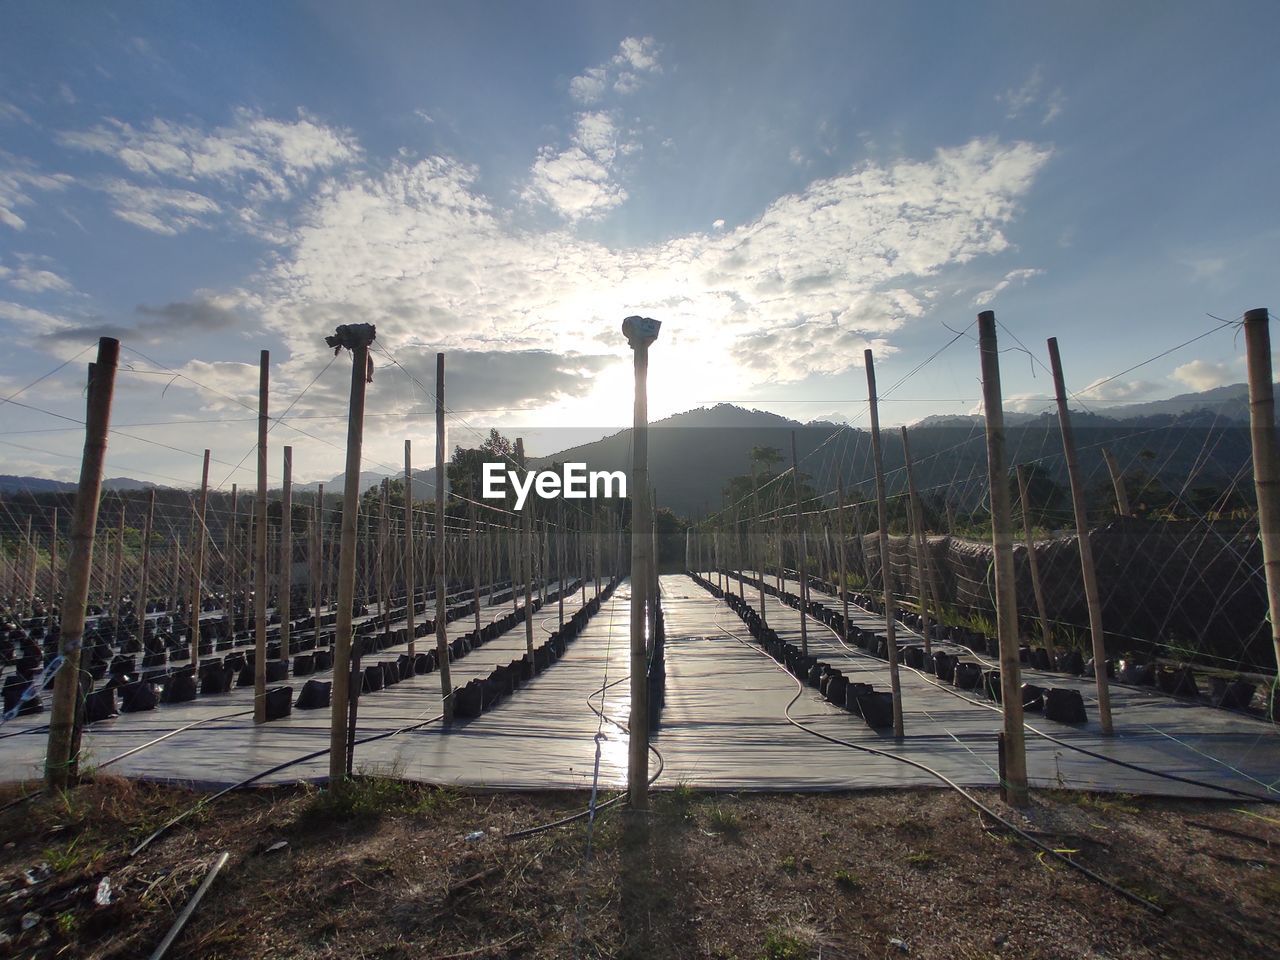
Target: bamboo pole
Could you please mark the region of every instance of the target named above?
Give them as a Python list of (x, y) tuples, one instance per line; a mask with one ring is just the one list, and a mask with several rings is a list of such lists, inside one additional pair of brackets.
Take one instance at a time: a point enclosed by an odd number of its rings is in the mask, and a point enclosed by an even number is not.
[(52, 790), (63, 789), (78, 772), (81, 670), (80, 664), (94, 544), (119, 347), (118, 340), (104, 337), (99, 340), (96, 362), (89, 367), (85, 440), (72, 520), (66, 587), (63, 600), (59, 652), (64, 661), (55, 675), (45, 772), (47, 787)]
[(649, 501), (647, 376), (649, 347), (658, 334), (658, 322), (638, 317), (629, 317), (624, 321), (623, 331), (633, 352), (634, 396), (632, 442), (633, 446), (632, 493), (633, 497), (630, 622), (630, 696), (628, 759), (628, 788), (631, 810), (638, 811), (648, 810), (648, 764), (649, 716), (645, 616), (650, 567), (653, 563), (651, 530), (653, 522)]
[(178, 605), (181, 594), (181, 541), (180, 534), (174, 532), (171, 545), (170, 568), (170, 589), (166, 605), (170, 613), (176, 618)]
[(384, 477), (381, 484), (378, 519), (376, 569), (379, 614), (382, 620), (384, 639), (390, 636), (391, 602), (390, 577), (388, 571), (389, 529), (388, 524), (389, 488), (390, 479)]
[(255, 507), (254, 560), (255, 676), (254, 723), (266, 723), (267, 595), (267, 447), (269, 390), (269, 351), (263, 349), (260, 354), (257, 462), (257, 483)]
[(356, 539), (366, 386), (369, 375), (368, 344), (375, 339), (376, 331), (371, 324), (341, 326), (335, 335), (325, 339), (330, 347), (349, 349), (353, 353), (340, 541), (334, 662), (330, 725), (329, 780), (331, 787), (344, 780), (352, 750), (347, 735), (351, 691), (352, 629), (355, 582)]
[(1045, 600), (1038, 559), (1035, 550), (1032, 526), (1030, 516), (1028, 490), (1024, 466), (1020, 463), (1016, 468), (1020, 499), (1024, 537), (1028, 558), (1028, 563), (1043, 641), (1052, 659), (1056, 652), (1052, 630)]
[(237, 534), (238, 520), (238, 484), (232, 483), (229, 522), (224, 536), (225, 548), (224, 580), (225, 600), (225, 617), (228, 633), (235, 636), (235, 610), (239, 586), (239, 576), (237, 552), (238, 544)]
[[(848, 575), (846, 555), (846, 536), (844, 520), (844, 512), (845, 508), (844, 499), (842, 470), (837, 470), (837, 505), (836, 509), (838, 545), (837, 560), (843, 621), (846, 627), (842, 632), (842, 639), (848, 640), (848, 624), (849, 614), (848, 591)], [(760, 604), (763, 608), (763, 590)]]
[(564, 595), (566, 591), (565, 569), (565, 520), (564, 501), (562, 497), (558, 502), (558, 527), (556, 539), (557, 553), (557, 562), (556, 566), (558, 603), (558, 630), (562, 631), (564, 626)]
[[(524, 594), (525, 602), (523, 616), (526, 639), (526, 659), (532, 671), (534, 659), (531, 576), (532, 566), (532, 558), (530, 552), (531, 518), (532, 502), (527, 501), (520, 517), (520, 574), (524, 582)], [(515, 457), (520, 469), (527, 474), (526, 463), (522, 438), (515, 438)]]
[(878, 401), (872, 349), (865, 349), (864, 364), (866, 368), (871, 426), (871, 436), (877, 496), (879, 535), (886, 627), (887, 654), (889, 660), (895, 737), (902, 738), (904, 732), (896, 638), (895, 606), (891, 575), (887, 501), (878, 410)]
[[(1270, 625), (1277, 666), (1280, 670), (1280, 456), (1277, 452), (1274, 395), (1269, 327), (1269, 311), (1265, 308), (1254, 308), (1245, 313), (1244, 324), (1248, 370), (1252, 454), (1260, 538), (1262, 546)], [(1268, 715), (1274, 711), (1274, 688), (1271, 704)]]
[(470, 535), (470, 562), (473, 585), (474, 629), (478, 638), (482, 629), (481, 604), (481, 592), (483, 576), (482, 565), (482, 549), (477, 521), (476, 508), (473, 495), (468, 504), (468, 515)]
[(313, 631), (315, 642), (315, 648), (319, 647), (321, 624), (319, 594), (319, 566), (318, 562), (319, 546), (319, 528), (317, 504), (313, 502), (310, 507), (308, 539), (309, 594), (313, 615)]
[[(59, 526), (59, 508), (54, 507), (52, 513), (52, 525), (50, 541), (48, 607), (51, 612), (58, 604), (58, 548)], [(154, 499), (154, 487), (151, 494)]]
[(808, 656), (807, 631), (808, 592), (806, 570), (806, 547), (801, 508), (800, 489), (800, 481), (795, 432), (791, 430), (791, 444), (793, 464), (793, 485), (797, 546), (797, 570), (799, 582), (801, 650), (803, 656)]
[(1109, 473), (1114, 489), (1118, 515), (1124, 517), (1132, 516), (1126, 488), (1125, 487), (1123, 473), (1109, 448), (1103, 446), (1101, 451)]
[(202, 603), (205, 548), (207, 534), (206, 517), (208, 494), (208, 477), (210, 461), (210, 451), (205, 449), (203, 456), (200, 493), (197, 505), (196, 518), (194, 529), (194, 557), (192, 565), (192, 581), (190, 585), (189, 630), (189, 651), (190, 663), (193, 668), (198, 667), (199, 659), (200, 617)]
[(1079, 467), (1057, 338), (1049, 338), (1048, 344), (1056, 396), (1058, 414), (1077, 530), (1082, 575), (1089, 616), (1100, 727), (1104, 735), (1110, 735), (1113, 731), (1106, 661), (1105, 639), (1102, 621), (1102, 609), (1090, 539), (1083, 477)]
[(285, 445), (283, 449), (283, 477), (280, 546), (279, 598), (281, 659), (287, 663), (290, 659), (292, 574), (293, 558), (292, 513), (292, 447)]
[(405, 575), (406, 613), (408, 644), (408, 654), (411, 659), (416, 655), (416, 578), (413, 529), (414, 525), (413, 512), (414, 497), (412, 463), (411, 440), (406, 439), (404, 446), (404, 512), (405, 540), (404, 553)]
[(1006, 802), (1015, 807), (1024, 807), (1029, 803), (1026, 763), (1016, 598), (1012, 549), (1011, 516), (998, 349), (994, 311), (983, 311), (978, 317), (984, 412), (985, 416), (994, 563), (1003, 716), (1004, 774), (1002, 788)]
[(752, 465), (752, 510), (753, 516), (752, 527), (755, 532), (751, 538), (755, 548), (753, 564), (757, 578), (758, 598), (762, 626), (768, 627), (765, 589), (766, 567), (765, 549), (768, 536), (757, 529), (760, 525), (759, 488), (756, 463), (753, 458)]
[(929, 615), (930, 599), (929, 555), (923, 527), (923, 514), (916, 487), (907, 428), (904, 424), (901, 428), (901, 433), (908, 488), (909, 505), (911, 524), (916, 554), (917, 577), (922, 624), (921, 629), (926, 657), (932, 654)]
[(444, 525), (445, 517), (445, 486), (447, 479), (445, 460), (445, 429), (444, 414), (445, 392), (445, 353), (437, 353), (436, 360), (437, 385), (435, 410), (436, 442), (435, 526), (436, 638), (445, 722), (451, 722), (454, 713), (453, 706), (446, 619), (446, 590)]
[[(118, 497), (119, 510), (116, 534), (114, 540), (114, 548), (111, 587), (111, 602), (116, 622), (121, 623), (123, 615), (123, 558), (124, 552), (125, 504), (124, 498), (122, 494)], [(29, 548), (28, 559), (33, 555), (34, 549), (31, 545), (30, 517), (28, 517), (28, 527), (27, 531)], [(30, 610), (34, 600), (32, 595), (28, 608)], [(30, 584), (32, 594), (34, 593), (34, 584)]]
[(139, 586), (138, 590), (139, 598), (135, 603), (139, 624), (140, 637), (145, 640), (146, 632), (148, 593), (150, 588), (151, 542), (153, 533), (156, 492), (154, 487), (148, 491), (148, 505), (142, 537), (142, 554)]

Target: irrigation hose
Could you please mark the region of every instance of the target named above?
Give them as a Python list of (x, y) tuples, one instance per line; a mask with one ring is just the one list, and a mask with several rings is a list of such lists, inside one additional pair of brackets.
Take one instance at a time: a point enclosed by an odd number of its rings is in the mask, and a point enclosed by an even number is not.
[(1163, 908), (1117, 884), (1057, 850), (1041, 842), (997, 813), (962, 787), (940, 772), (918, 761), (879, 749), (858, 744), (817, 731), (795, 720), (791, 715), (791, 709), (804, 693), (804, 684), (781, 667), (768, 654), (718, 624), (718, 628), (728, 636), (769, 660), (774, 667), (792, 679), (797, 684), (797, 691), (785, 708), (784, 715), (788, 723), (809, 734), (834, 744), (904, 763), (931, 775), (955, 791), (973, 806), (1022, 840), (1055, 858), (1127, 900), (1161, 916), (1167, 915)]
[[(1226, 793), (1235, 797), (1261, 803), (1273, 804), (1279, 801), (1275, 797), (1261, 796), (1248, 791), (1198, 780), (1142, 766), (1097, 752), (1076, 744), (1060, 739), (1033, 726), (1024, 720), (1024, 729), (1063, 748), (1143, 774), (1208, 790)], [(1003, 715), (1002, 708), (966, 696), (931, 679), (926, 673), (900, 662), (899, 667), (910, 670), (926, 682), (957, 698)], [(834, 628), (806, 612), (806, 616), (831, 633), (842, 646), (860, 658), (866, 655), (848, 644)], [(974, 658), (990, 667), (991, 663), (974, 654)]]
[[(162, 825), (130, 851), (131, 858), (144, 850), (152, 843), (188, 817), (226, 795), (249, 786), (267, 777), (286, 769), (328, 755), (331, 751), (330, 746), (325, 748), (288, 760), (227, 787), (215, 794), (202, 798), (194, 805)], [(396, 736), (403, 733), (418, 729), (443, 719), (444, 713), (429, 719), (386, 732), (355, 740), (351, 746), (359, 746)]]

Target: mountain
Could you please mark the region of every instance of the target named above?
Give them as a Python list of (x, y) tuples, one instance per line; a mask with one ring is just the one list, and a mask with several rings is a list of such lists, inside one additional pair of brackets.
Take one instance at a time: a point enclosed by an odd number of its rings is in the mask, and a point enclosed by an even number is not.
[[(39, 493), (74, 493), (78, 488), (78, 483), (23, 476), (0, 475), (0, 494)], [(163, 489), (154, 483), (127, 478), (108, 478), (103, 481), (103, 490), (113, 491), (148, 489)]]
[(1237, 383), (1195, 393), (1181, 394), (1168, 399), (1094, 410), (1097, 414), (1118, 419), (1131, 420), (1159, 416), (1180, 416), (1199, 411), (1203, 411), (1223, 419), (1247, 424), (1249, 420), (1248, 387), (1246, 383)]
[[(657, 490), (657, 502), (687, 516), (718, 510), (727, 480), (750, 472), (753, 447), (775, 447), (783, 457), (776, 470), (790, 466), (793, 432), (802, 470), (821, 491), (833, 491), (839, 477), (848, 491), (859, 486), (870, 497), (873, 482), (868, 431), (825, 419), (803, 423), (773, 413), (722, 404), (687, 411), (653, 423), (649, 434), (650, 482)], [(1105, 446), (1131, 477), (1141, 471), (1180, 489), (1190, 476), (1196, 485), (1239, 485), (1250, 496), (1251, 449), (1248, 434), (1247, 387), (1237, 384), (1165, 400), (1072, 413), (1080, 460), (1090, 484), (1100, 490), (1109, 482), (1102, 453)], [(909, 427), (917, 486), (928, 499), (946, 499), (960, 508), (979, 506), (985, 494), (986, 456), (984, 423), (980, 416), (929, 416)], [(1006, 413), (1006, 450), (1009, 463), (1035, 463), (1049, 480), (1066, 486), (1056, 414)], [(632, 432), (627, 429), (529, 461), (532, 467), (546, 469), (554, 463), (581, 462), (590, 470), (630, 470), (632, 457)], [(887, 488), (891, 495), (905, 489), (904, 456), (900, 429), (885, 429), (882, 441)], [(0, 476), (0, 494), (72, 494), (75, 483), (26, 477)], [(434, 495), (435, 469), (415, 470), (415, 496), (426, 501)], [(146, 489), (155, 485), (126, 478), (105, 481), (108, 491)], [(376, 471), (361, 472), (361, 492), (379, 484), (386, 474)], [(325, 484), (326, 494), (341, 494), (344, 484), (341, 474)], [(314, 493), (317, 483), (295, 484), (297, 493)]]

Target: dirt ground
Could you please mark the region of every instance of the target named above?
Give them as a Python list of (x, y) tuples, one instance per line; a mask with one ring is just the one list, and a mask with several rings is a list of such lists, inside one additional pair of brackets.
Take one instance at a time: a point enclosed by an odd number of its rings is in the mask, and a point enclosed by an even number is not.
[[(367, 777), (334, 795), (303, 786), (240, 793), (206, 806), (131, 860), (128, 850), (157, 826), (202, 799), (184, 790), (102, 777), (59, 796), (40, 796), (0, 811), (0, 957), (148, 958), (222, 850), (230, 859), (167, 956), (189, 958), (437, 958), (690, 957), (792, 960), (799, 958), (1280, 957), (1280, 812), (1268, 807), (1040, 792), (1022, 824), (1043, 841), (1166, 911), (1162, 916), (1140, 907), (1001, 831), (952, 791), (911, 791), (794, 795), (658, 793), (646, 818), (615, 807), (600, 813), (590, 839), (585, 820), (516, 840), (503, 835), (577, 813), (587, 805), (584, 794), (468, 794)], [(1003, 814), (1016, 816), (986, 791), (979, 796)]]

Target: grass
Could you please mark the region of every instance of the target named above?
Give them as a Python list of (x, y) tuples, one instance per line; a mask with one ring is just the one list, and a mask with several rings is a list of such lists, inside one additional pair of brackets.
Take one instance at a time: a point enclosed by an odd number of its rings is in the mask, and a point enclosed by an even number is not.
[(711, 831), (726, 838), (733, 839), (739, 838), (743, 831), (743, 825), (738, 815), (722, 806), (718, 805), (711, 809), (708, 815), (709, 827)]
[(919, 851), (908, 855), (904, 860), (908, 865), (922, 869), (927, 869), (936, 864), (937, 859), (933, 854), (923, 851)]
[(91, 869), (105, 854), (104, 848), (88, 848), (80, 842), (85, 838), (81, 836), (74, 839), (66, 846), (46, 848), (43, 852), (43, 859), (47, 862), (54, 873), (59, 875)]
[(859, 892), (862, 888), (862, 883), (847, 870), (843, 869), (838, 869), (834, 875), (834, 881), (838, 889), (847, 894), (851, 894)]
[(386, 815), (429, 815), (448, 809), (456, 803), (457, 795), (454, 791), (418, 785), (391, 777), (359, 775), (329, 789), (314, 790), (296, 819), (300, 825), (311, 826), (350, 823), (369, 824)]
[(761, 960), (803, 960), (811, 955), (812, 949), (812, 943), (791, 932), (774, 928), (767, 932), (762, 947)]

